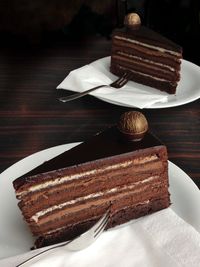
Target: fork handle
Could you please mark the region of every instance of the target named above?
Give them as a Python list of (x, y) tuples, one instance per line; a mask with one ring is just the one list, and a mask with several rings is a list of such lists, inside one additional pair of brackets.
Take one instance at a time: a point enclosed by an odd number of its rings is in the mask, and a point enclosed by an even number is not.
[(66, 102), (74, 100), (82, 97), (90, 93), (91, 92), (103, 87), (108, 86), (106, 85), (101, 85), (94, 87), (88, 90), (82, 92), (76, 93), (66, 97), (61, 97), (60, 96), (59, 101), (64, 102)]
[(17, 265), (16, 266), (16, 267), (20, 267), (22, 266), (33, 259), (40, 256), (40, 255), (44, 254), (49, 251), (53, 249), (54, 249), (65, 246), (66, 245), (70, 243), (71, 242), (73, 241), (71, 240), (64, 242), (60, 244), (55, 245), (38, 253), (32, 256), (26, 260)]

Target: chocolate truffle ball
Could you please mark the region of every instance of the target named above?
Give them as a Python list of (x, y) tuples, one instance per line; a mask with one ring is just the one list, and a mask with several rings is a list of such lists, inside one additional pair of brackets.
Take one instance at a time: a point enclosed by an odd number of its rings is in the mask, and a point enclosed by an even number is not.
[(129, 29), (138, 29), (140, 27), (141, 23), (141, 21), (139, 15), (136, 13), (130, 13), (126, 15), (124, 21), (124, 25)]
[(148, 129), (148, 123), (145, 117), (141, 112), (135, 111), (131, 111), (125, 113), (121, 116), (118, 124), (118, 128), (125, 138), (132, 141), (140, 141), (144, 136)]

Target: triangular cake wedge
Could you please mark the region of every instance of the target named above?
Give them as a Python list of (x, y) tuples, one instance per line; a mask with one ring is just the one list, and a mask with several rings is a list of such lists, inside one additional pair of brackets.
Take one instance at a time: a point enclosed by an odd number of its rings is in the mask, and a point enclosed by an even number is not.
[(149, 131), (141, 141), (135, 142), (124, 140), (116, 125), (96, 135), (87, 141), (43, 164), (27, 174), (15, 180), (14, 185), (17, 197), (20, 201), (19, 206), (25, 219), (30, 227), (33, 235), (37, 237), (36, 247), (44, 246), (70, 239), (80, 234), (86, 230), (92, 225), (109, 209), (110, 211), (110, 219), (108, 224), (108, 228), (124, 223), (128, 221), (168, 207), (170, 203), (168, 189), (168, 174), (167, 151), (165, 146), (154, 136)]
[(178, 83), (180, 79), (180, 73), (182, 54), (182, 48), (178, 45), (160, 34), (144, 26), (139, 26), (135, 28), (127, 27), (114, 31), (112, 38), (111, 67), (110, 65), (110, 71), (118, 76), (122, 76), (126, 72), (131, 72), (131, 80), (141, 84), (150, 86), (170, 94), (175, 94)]

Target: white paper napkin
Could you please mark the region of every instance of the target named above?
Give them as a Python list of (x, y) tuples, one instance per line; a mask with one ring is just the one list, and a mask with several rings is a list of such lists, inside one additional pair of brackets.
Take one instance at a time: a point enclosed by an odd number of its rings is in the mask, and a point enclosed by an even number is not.
[[(127, 106), (141, 108), (145, 108), (149, 107), (158, 102), (167, 102), (169, 96), (164, 92), (145, 86), (140, 85), (131, 81), (130, 80), (123, 88), (117, 89), (109, 87), (105, 87), (97, 90), (90, 94), (105, 100), (110, 101), (115, 103)], [(69, 74), (57, 87), (57, 89), (65, 89), (80, 92), (91, 88), (98, 85), (105, 84), (109, 84), (119, 78), (108, 71), (108, 65), (107, 68), (98, 64), (92, 63), (72, 71)], [(103, 59), (103, 64), (108, 62)]]
[[(60, 249), (49, 252), (39, 260), (29, 263), (24, 266), (43, 267), (109, 267), (113, 266), (118, 267), (189, 267), (196, 267), (200, 266), (200, 234), (192, 226), (188, 224), (175, 214), (170, 207), (169, 208), (147, 216), (146, 216), (126, 226), (105, 232), (100, 236), (98, 240), (89, 247), (81, 251), (75, 252), (71, 252), (64, 249)], [(6, 259), (0, 261), (0, 266), (7, 267), (12, 267), (18, 264), (35, 253), (35, 251), (31, 251), (31, 252), (18, 256)]]

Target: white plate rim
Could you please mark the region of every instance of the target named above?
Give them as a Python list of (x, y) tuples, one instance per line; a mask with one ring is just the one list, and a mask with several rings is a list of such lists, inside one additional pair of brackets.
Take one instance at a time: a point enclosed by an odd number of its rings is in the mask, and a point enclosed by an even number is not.
[[(196, 230), (200, 232), (200, 207), (197, 205), (193, 206), (200, 201), (200, 193), (198, 188), (188, 175), (186, 173), (173, 163), (169, 161), (169, 172), (170, 190), (172, 204), (171, 207), (180, 217), (193, 226)], [(79, 144), (80, 142), (70, 143), (62, 145), (51, 147), (47, 149), (37, 152), (17, 162), (8, 168), (0, 174), (0, 191), (1, 191), (7, 188), (13, 196), (12, 196), (17, 204), (17, 200), (15, 199), (14, 190), (12, 187), (12, 181), (21, 175), (29, 171), (35, 167), (41, 164), (46, 160), (48, 160), (66, 151)], [(0, 259), (6, 257), (12, 256), (28, 251), (25, 249), (18, 248), (16, 249), (11, 246), (6, 247), (4, 243), (0, 240)], [(186, 195), (186, 200), (183, 205), (180, 205), (180, 198), (182, 202)], [(8, 199), (4, 199), (4, 201), (0, 201), (0, 203), (7, 203)], [(186, 213), (184, 209), (190, 209), (190, 214)], [(1, 221), (3, 216), (0, 219), (0, 230), (1, 228)], [(25, 222), (24, 222), (22, 227), (26, 226)], [(28, 230), (28, 234), (30, 238), (30, 231)], [(176, 175), (176, 179), (174, 179), (174, 175)], [(191, 208), (195, 209), (192, 212)], [(1, 200), (2, 195), (1, 193), (0, 198)], [(9, 176), (10, 180), (7, 180)], [(179, 191), (176, 189), (179, 188)]]
[[(168, 95), (169, 99), (175, 100), (175, 102), (171, 101), (164, 103), (158, 102), (150, 106), (146, 107), (143, 108), (146, 109), (158, 109), (175, 107), (187, 104), (199, 99), (200, 97), (200, 83), (197, 84), (197, 89), (195, 90), (195, 94), (191, 95), (183, 100), (178, 100), (177, 102), (177, 94), (173, 95)], [(181, 70), (181, 81), (183, 78), (183, 68), (185, 68), (189, 69), (194, 73), (198, 73), (199, 77), (200, 75), (200, 67), (197, 65), (191, 62), (184, 59), (182, 59)], [(96, 98), (107, 103), (119, 106), (131, 108), (139, 108), (137, 106), (121, 103), (113, 100), (113, 101), (104, 97), (98, 96), (96, 96), (92, 95)], [(102, 66), (106, 67), (106, 66), (105, 62), (110, 61), (110, 56), (109, 56), (97, 60), (89, 64), (97, 66), (102, 64)], [(144, 87), (149, 89), (146, 90), (151, 90), (151, 87), (145, 86)], [(135, 87), (137, 87), (137, 83), (133, 82)], [(178, 84), (177, 91), (182, 90), (180, 89)], [(108, 67), (106, 71), (109, 71)]]

